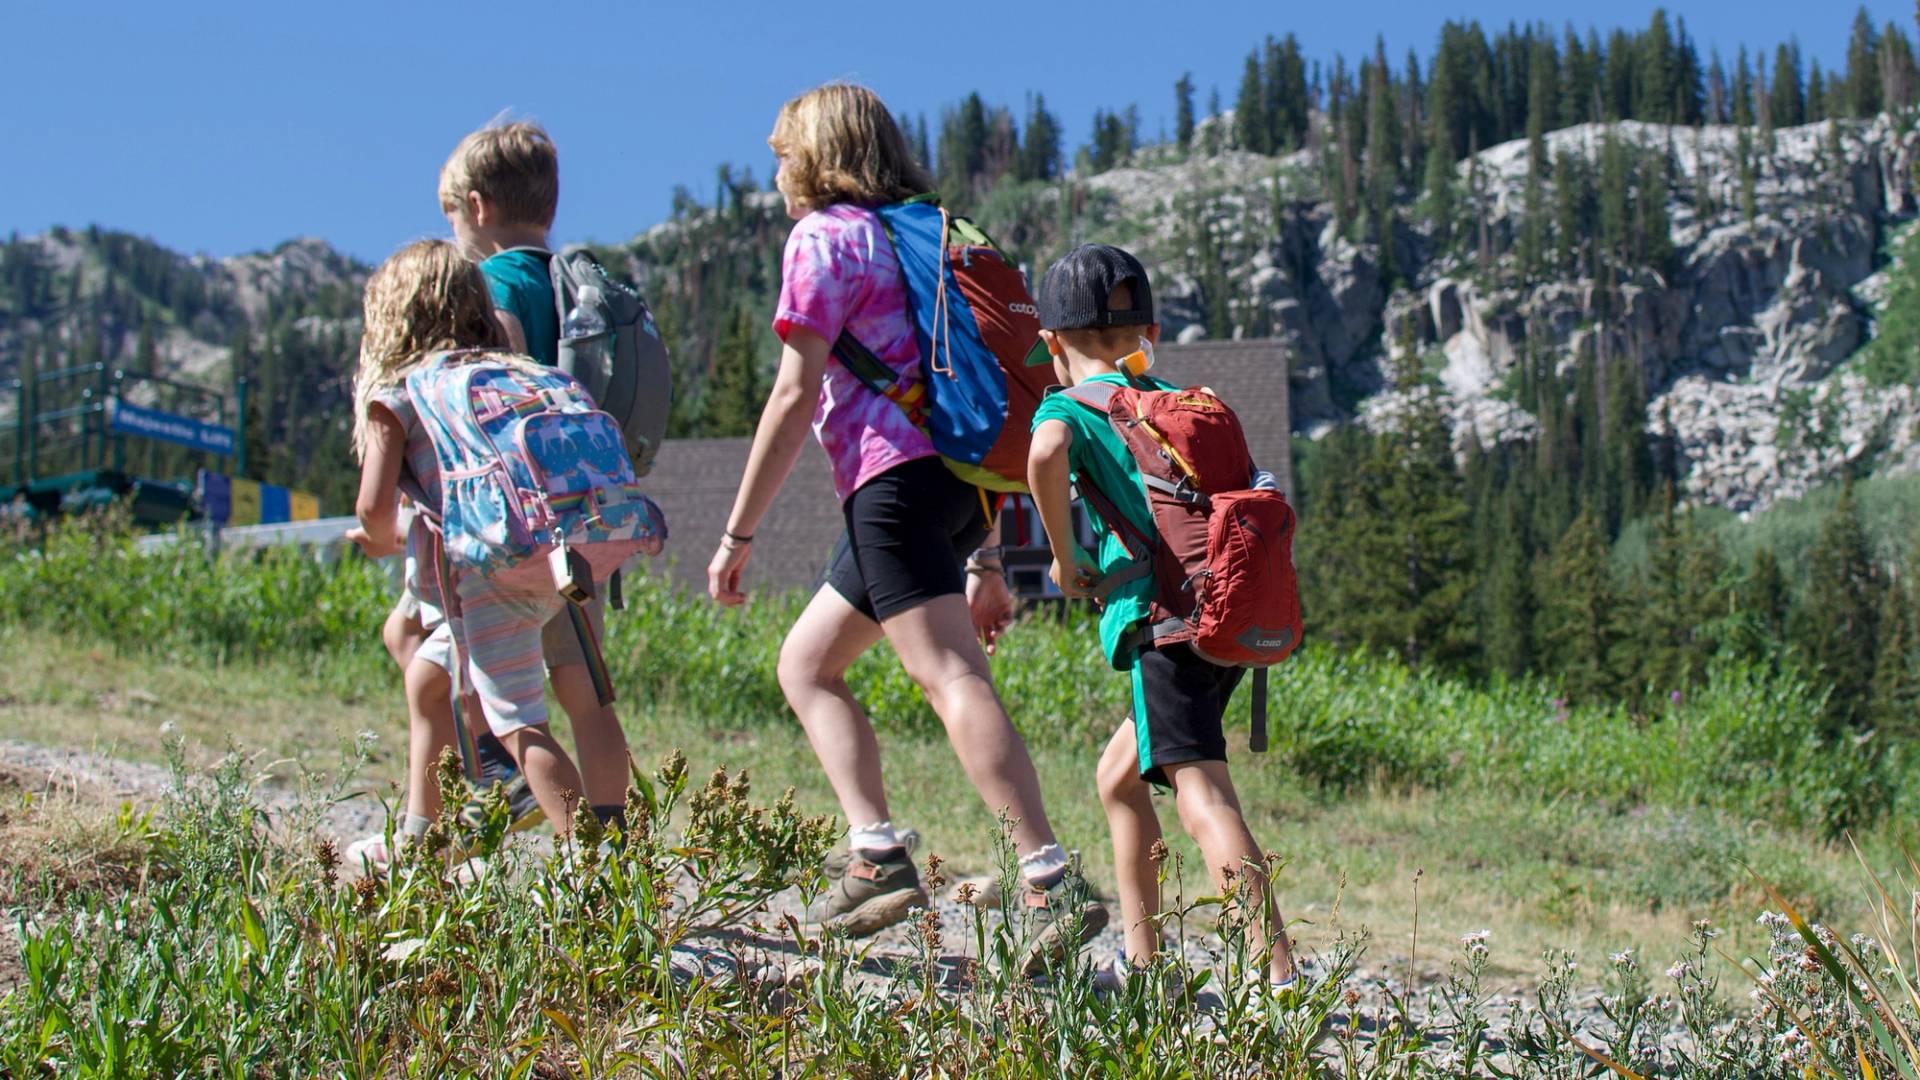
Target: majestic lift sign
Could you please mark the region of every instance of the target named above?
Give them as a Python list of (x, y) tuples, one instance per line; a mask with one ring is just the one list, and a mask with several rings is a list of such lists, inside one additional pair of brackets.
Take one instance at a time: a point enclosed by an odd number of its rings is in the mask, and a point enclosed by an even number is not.
[(120, 398), (114, 398), (109, 405), (109, 429), (115, 433), (144, 437), (173, 443), (216, 454), (231, 455), (235, 452), (235, 432), (230, 428), (131, 404)]

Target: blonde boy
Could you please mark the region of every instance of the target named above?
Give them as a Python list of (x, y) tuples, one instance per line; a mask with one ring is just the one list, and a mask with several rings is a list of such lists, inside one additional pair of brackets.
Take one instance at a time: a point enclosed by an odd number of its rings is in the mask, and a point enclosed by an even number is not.
[[(559, 189), (557, 151), (548, 133), (535, 122), (516, 121), (492, 123), (463, 137), (444, 164), (438, 182), (438, 200), (462, 252), (479, 264), (493, 301), (494, 315), (505, 331), (511, 349), (552, 366), (558, 359), (559, 322), (549, 270), (549, 231), (556, 214)], [(611, 707), (598, 703), (582, 645), (564, 611), (543, 629), (542, 648), (554, 694), (570, 718), (578, 724), (604, 712), (601, 721), (618, 729)], [(625, 754), (581, 760), (587, 799), (602, 819), (612, 817), (623, 804), (628, 776)], [(598, 597), (586, 606), (596, 639), (604, 641), (604, 606)]]
[[(1280, 922), (1267, 891), (1265, 864), (1242, 814), (1226, 763), (1223, 715), (1242, 672), (1202, 661), (1185, 645), (1137, 645), (1136, 636), (1152, 598), (1154, 574), (1115, 587), (1105, 598), (1099, 634), (1108, 660), (1133, 678), (1134, 715), (1119, 726), (1098, 763), (1097, 782), (1112, 836), (1125, 948), (1121, 973), (1149, 965), (1160, 944), (1156, 868), (1149, 853), (1162, 834), (1151, 799), (1151, 786), (1171, 787), (1182, 823), (1199, 846), (1217, 886), (1239, 885), (1255, 948), (1266, 955), (1266, 982), (1291, 994), (1298, 973), (1285, 935), (1267, 933)], [(1071, 484), (1097, 489), (1143, 536), (1156, 535), (1133, 459), (1105, 416), (1056, 392), (1035, 413), (1028, 479), (1053, 551), (1052, 578), (1068, 597), (1089, 595), (1101, 578), (1132, 561), (1124, 543), (1105, 526), (1097, 563), (1090, 564), (1074, 542), (1070, 510)], [(1124, 250), (1104, 245), (1082, 245), (1049, 268), (1037, 296), (1042, 334), (1061, 384), (1127, 380), (1124, 364), (1144, 360), (1141, 342), (1158, 342), (1149, 282), (1140, 263)]]

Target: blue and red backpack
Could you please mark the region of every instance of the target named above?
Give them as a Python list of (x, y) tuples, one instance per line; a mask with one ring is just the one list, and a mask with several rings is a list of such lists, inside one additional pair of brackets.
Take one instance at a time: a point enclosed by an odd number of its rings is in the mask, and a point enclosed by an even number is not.
[(898, 258), (920, 354), (921, 381), (903, 387), (896, 373), (844, 329), (833, 345), (834, 356), (870, 389), (894, 401), (928, 437), (948, 468), (961, 478), (987, 491), (1024, 493), (1032, 417), (1054, 374), (1040, 339), (1037, 308), (1019, 269), (1009, 264), (989, 237), (969, 220), (946, 211), (931, 194), (875, 209)]

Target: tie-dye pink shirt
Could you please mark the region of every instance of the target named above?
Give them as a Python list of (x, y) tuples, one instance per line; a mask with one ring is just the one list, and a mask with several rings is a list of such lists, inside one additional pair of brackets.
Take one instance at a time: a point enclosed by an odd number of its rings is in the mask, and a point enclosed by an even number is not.
[[(784, 342), (792, 326), (805, 327), (832, 343), (845, 328), (908, 383), (919, 381), (919, 355), (897, 258), (878, 218), (872, 211), (850, 204), (839, 204), (811, 213), (795, 224), (784, 249), (782, 290), (772, 327)], [(843, 364), (828, 359), (812, 427), (831, 464), (836, 493), (843, 502), (868, 480), (905, 462), (934, 455), (936, 450), (893, 401), (869, 390)]]

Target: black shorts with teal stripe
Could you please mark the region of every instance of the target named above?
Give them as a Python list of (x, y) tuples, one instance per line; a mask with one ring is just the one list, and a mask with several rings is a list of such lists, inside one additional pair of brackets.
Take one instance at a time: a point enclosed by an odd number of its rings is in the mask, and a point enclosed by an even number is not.
[(1226, 761), (1226, 748), (1223, 726), (1227, 707), (1245, 669), (1217, 665), (1200, 658), (1184, 643), (1157, 648), (1142, 648), (1132, 669), (1135, 734), (1140, 778), (1154, 785), (1169, 786), (1163, 767), (1197, 761)]

